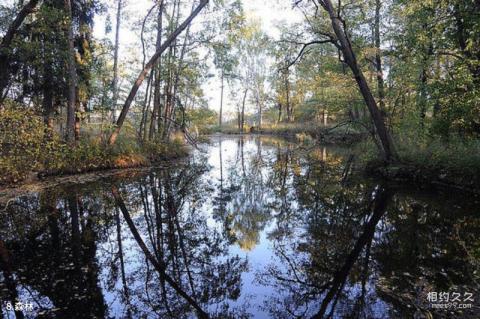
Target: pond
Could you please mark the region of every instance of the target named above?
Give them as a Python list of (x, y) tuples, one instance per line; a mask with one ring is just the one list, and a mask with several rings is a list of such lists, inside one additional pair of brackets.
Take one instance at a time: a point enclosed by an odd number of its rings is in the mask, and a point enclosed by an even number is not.
[(57, 186), (16, 198), (0, 213), (0, 299), (2, 307), (0, 318), (357, 318), (479, 318), (480, 215), (478, 198), (447, 191), (428, 192), (405, 185), (391, 185), (356, 173), (357, 157), (350, 149), (321, 146), (306, 146), (269, 136), (214, 136), (186, 159), (147, 170), (121, 173), (92, 182)]

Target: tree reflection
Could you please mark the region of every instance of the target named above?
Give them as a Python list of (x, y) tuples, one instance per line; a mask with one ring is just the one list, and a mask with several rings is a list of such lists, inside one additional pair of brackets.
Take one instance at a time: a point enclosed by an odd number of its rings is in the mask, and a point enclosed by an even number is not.
[[(39, 197), (21, 198), (8, 209), (8, 218), (3, 220), (1, 230), (2, 278), (1, 301), (36, 300), (34, 317), (103, 318), (108, 316), (137, 318), (154, 316), (177, 318), (188, 317), (194, 312), (199, 318), (216, 317), (226, 318), (242, 312), (229, 306), (228, 300), (235, 300), (240, 295), (241, 279), (240, 275), (246, 268), (246, 262), (235, 256), (227, 256), (228, 242), (215, 230), (207, 227), (207, 216), (196, 210), (205, 200), (205, 196), (202, 175), (208, 168), (204, 165), (186, 165), (175, 169), (156, 171), (125, 184), (114, 181), (108, 194), (105, 183), (99, 184), (97, 189), (72, 189), (65, 192), (54, 189), (43, 193)], [(106, 283), (107, 290), (102, 293), (100, 286)], [(18, 312), (16, 317), (21, 318), (23, 312)], [(105, 303), (111, 304), (108, 311)], [(6, 226), (14, 224), (16, 229)]]
[(217, 219), (222, 220), (226, 231), (233, 240), (238, 244), (240, 248), (246, 251), (250, 251), (256, 246), (259, 241), (260, 232), (264, 229), (266, 224), (270, 219), (270, 209), (268, 200), (271, 198), (268, 186), (266, 180), (267, 174), (265, 167), (264, 159), (262, 155), (262, 143), (260, 139), (255, 140), (253, 147), (249, 149), (247, 156), (245, 149), (245, 141), (242, 136), (238, 142), (236, 156), (237, 157), (236, 164), (227, 168), (228, 172), (227, 180), (228, 188), (225, 192), (228, 196), (223, 196), (218, 199)]
[[(69, 185), (47, 189), (39, 193), (17, 198), (2, 214), (0, 221), (0, 301), (3, 308), (0, 317), (35, 318), (239, 318), (270, 316), (274, 318), (401, 318), (405, 317), (474, 318), (479, 311), (477, 293), (471, 309), (444, 311), (432, 308), (425, 296), (430, 292), (479, 292), (480, 223), (476, 200), (452, 194), (429, 194), (367, 179), (356, 172), (356, 156), (346, 151), (320, 146), (305, 147), (279, 139), (236, 137), (214, 144), (210, 160), (198, 153), (181, 163), (169, 163), (167, 168), (127, 174), (83, 185)], [(33, 301), (34, 312), (5, 311), (6, 302), (13, 304), (19, 301)]]
[[(294, 197), (298, 206), (293, 214), (278, 214), (275, 221), (276, 227), (270, 234), (277, 260), (265, 270), (260, 270), (257, 275), (258, 282), (269, 287), (276, 292), (264, 305), (274, 318), (347, 318), (369, 318), (402, 315), (424, 317), (445, 313), (431, 309), (427, 300), (427, 291), (448, 291), (460, 286), (463, 292), (468, 281), (470, 291), (478, 291), (478, 259), (472, 256), (477, 240), (479, 218), (462, 221), (462, 217), (450, 214), (451, 204), (438, 210), (432, 209), (430, 198), (421, 198), (426, 202), (420, 202), (411, 199), (410, 195), (405, 196), (378, 186), (373, 187), (369, 181), (356, 181), (352, 169), (355, 160), (353, 156), (346, 156), (344, 161), (337, 163), (339, 159), (325, 153), (325, 149), (320, 148), (297, 160), (278, 155), (272, 170), (273, 187), (281, 203), (285, 203), (285, 189), (295, 189)], [(470, 311), (449, 311), (451, 317), (463, 316)], [(287, 174), (290, 179), (285, 188), (285, 173), (290, 166), (291, 171)], [(302, 161), (302, 171), (298, 172), (295, 167), (297, 161)], [(457, 203), (457, 211), (472, 211), (472, 207), (460, 208)], [(448, 254), (439, 260), (436, 255), (440, 251)], [(426, 224), (424, 216), (430, 216)]]
[[(6, 213), (1, 229), (4, 240), (4, 251), (9, 257), (10, 262), (7, 267), (2, 267), (4, 274), (4, 284), (10, 286), (8, 276), (15, 278), (15, 287), (10, 287), (10, 292), (16, 291), (20, 302), (28, 301), (34, 303), (37, 310), (35, 317), (69, 317), (82, 318), (105, 317), (106, 309), (101, 290), (98, 284), (98, 266), (95, 260), (98, 235), (96, 200), (88, 197), (79, 196), (76, 189), (72, 189), (68, 194), (58, 196), (53, 192), (47, 191), (40, 195), (38, 202), (34, 199), (23, 199), (18, 201), (15, 206)], [(17, 318), (23, 317), (16, 313)]]

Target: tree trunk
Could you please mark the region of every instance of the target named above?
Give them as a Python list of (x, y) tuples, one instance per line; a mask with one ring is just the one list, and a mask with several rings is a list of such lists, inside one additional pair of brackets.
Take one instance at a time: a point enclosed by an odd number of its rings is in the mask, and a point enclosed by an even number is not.
[[(168, 140), (170, 135), (171, 120), (175, 120), (174, 115), (176, 87), (177, 80), (178, 74), (175, 69), (174, 64), (171, 60), (176, 60), (177, 46), (177, 38), (169, 48), (168, 61), (169, 68), (168, 71), (168, 83), (166, 87), (165, 94), (166, 101), (165, 99), (164, 121), (164, 125), (162, 135), (162, 140)], [(175, 0), (174, 3), (171, 16), (172, 17), (170, 25), (173, 25), (172, 29), (177, 27), (179, 21), (180, 11), (180, 1)], [(189, 26), (187, 26), (186, 33), (188, 34), (189, 30)]]
[(287, 71), (285, 73), (285, 81), (286, 99), (286, 104), (287, 118), (287, 122), (291, 122), (292, 120), (292, 113), (290, 99), (290, 88), (289, 77), (289, 73), (288, 68)]
[(237, 126), (239, 133), (241, 130), (241, 115), (239, 107), (237, 107)]
[(114, 53), (113, 78), (112, 89), (113, 93), (112, 110), (112, 121), (115, 122), (115, 115), (119, 93), (118, 82), (118, 56), (119, 48), (120, 26), (121, 22), (122, 0), (118, 0), (117, 6), (116, 27), (115, 40)]
[(68, 66), (68, 79), (69, 83), (68, 88), (67, 116), (66, 135), (68, 143), (74, 143), (75, 139), (75, 129), (76, 121), (75, 117), (76, 99), (76, 86), (77, 82), (76, 77), (76, 73), (74, 41), (73, 24), (72, 13), (71, 0), (66, 0), (64, 1), (66, 16), (67, 14), (68, 28), (67, 32), (68, 44), (68, 55), (67, 60)]
[(242, 103), (241, 114), (241, 125), (240, 130), (242, 134), (244, 131), (244, 123), (245, 123), (244, 119), (245, 109), (245, 105), (248, 89), (245, 89), (245, 90)]
[(220, 102), (219, 119), (219, 125), (220, 131), (222, 128), (222, 122), (223, 104), (224, 84), (224, 72), (223, 67), (222, 65), (221, 82), (221, 91)]
[[(157, 123), (157, 118), (160, 111), (161, 97), (161, 91), (160, 93), (161, 85), (161, 60), (160, 58), (155, 69), (154, 86), (154, 103), (152, 115), (150, 123), (149, 133), (148, 137), (150, 141), (153, 139), (155, 132), (155, 126)], [(157, 18), (157, 31), (156, 46), (156, 50), (159, 50), (161, 46), (163, 26), (162, 24), (163, 12), (163, 0), (159, 6), (159, 10)]]
[(375, 54), (375, 65), (377, 82), (378, 96), (378, 102), (380, 110), (385, 113), (386, 112), (385, 107), (385, 95), (383, 73), (381, 55), (381, 51), (380, 26), (381, 0), (376, 0), (375, 7), (375, 14), (374, 33), (376, 53)]
[(330, 0), (322, 0), (324, 9), (327, 11), (331, 20), (333, 30), (340, 44), (339, 46), (343, 54), (345, 61), (350, 68), (352, 72), (369, 111), (373, 121), (376, 131), (381, 143), (382, 149), (381, 149), (383, 157), (386, 161), (390, 161), (395, 157), (395, 153), (392, 141), (389, 133), (386, 128), (382, 115), (377, 106), (377, 104), (363, 73), (359, 67), (348, 36), (343, 28), (342, 23), (335, 10)]
[(151, 90), (152, 77), (150, 76), (147, 81), (147, 85), (145, 93), (144, 102), (142, 109), (142, 116), (139, 129), (139, 136), (142, 141), (145, 141), (147, 137), (146, 133), (147, 129), (148, 112), (150, 108), (151, 94), (152, 88)]
[(44, 57), (43, 94), (43, 100), (42, 104), (44, 117), (44, 122), (47, 127), (51, 130), (53, 130), (53, 115), (54, 111), (53, 104), (53, 81), (52, 66), (50, 58), (50, 53), (45, 53)]
[[(178, 64), (176, 68), (175, 77), (173, 84), (173, 91), (171, 96), (171, 100), (170, 119), (176, 120), (175, 119), (175, 110), (177, 103), (177, 94), (180, 77), (181, 72), (183, 68), (183, 63), (190, 32), (190, 26), (188, 26), (185, 32), (185, 36), (181, 51), (178, 60)], [(164, 138), (168, 139), (172, 122), (173, 121), (169, 120), (168, 125), (166, 125)], [(192, 12), (194, 8), (192, 5)], [(177, 24), (178, 22), (178, 16), (177, 18)]]
[(33, 12), (35, 8), (39, 1), (37, 0), (31, 0), (21, 9), (17, 16), (8, 28), (6, 33), (2, 39), (0, 43), (0, 101), (1, 103), (4, 96), (4, 92), (3, 92), (8, 85), (9, 80), (10, 64), (10, 60), (8, 50), (18, 29), (29, 14)]
[(278, 115), (277, 124), (281, 122), (282, 114), (282, 104), (280, 103), (278, 103)]
[(109, 139), (109, 143), (110, 145), (114, 144), (117, 138), (123, 124), (125, 120), (130, 107), (137, 92), (144, 79), (147, 74), (151, 69), (157, 60), (161, 55), (179, 35), (191, 22), (206, 5), (208, 4), (209, 0), (201, 0), (200, 4), (197, 7), (187, 19), (171, 34), (156, 53), (152, 57), (148, 62), (140, 73), (131, 90), (126, 100), (116, 124), (116, 128), (112, 133)]
[(262, 126), (262, 119), (263, 113), (262, 115), (263, 107), (263, 102), (261, 101), (260, 94), (261, 93), (257, 92), (257, 97), (258, 113), (258, 129), (260, 130)]
[[(427, 73), (426, 66), (425, 63), (422, 67), (420, 73), (420, 89), (418, 95), (418, 104), (420, 111), (420, 125), (422, 129), (423, 129), (425, 125), (425, 121), (427, 106)], [(424, 63), (426, 59), (424, 57)]]

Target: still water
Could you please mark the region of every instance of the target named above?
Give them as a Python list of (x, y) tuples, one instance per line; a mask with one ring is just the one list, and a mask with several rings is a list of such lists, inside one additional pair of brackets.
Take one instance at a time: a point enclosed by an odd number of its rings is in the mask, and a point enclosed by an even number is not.
[[(347, 149), (308, 147), (271, 137), (216, 136), (186, 159), (154, 169), (120, 174), (93, 182), (51, 188), (14, 199), (0, 215), (0, 318), (354, 318), (480, 318), (480, 211), (477, 198), (449, 192), (427, 192), (363, 177), (356, 172), (356, 156)], [(439, 310), (454, 299), (459, 305)]]

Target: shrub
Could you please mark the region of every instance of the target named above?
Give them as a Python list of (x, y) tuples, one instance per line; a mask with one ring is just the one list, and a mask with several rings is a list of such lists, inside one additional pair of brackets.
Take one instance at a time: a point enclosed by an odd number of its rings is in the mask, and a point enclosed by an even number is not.
[(33, 110), (25, 109), (18, 106), (8, 106), (0, 111), (0, 184), (13, 183), (23, 180), (30, 174), (37, 172), (41, 175), (50, 175), (70, 173), (78, 173), (110, 168), (121, 168), (145, 166), (152, 162), (185, 156), (187, 152), (183, 135), (177, 134), (172, 135), (172, 141), (167, 143), (161, 140), (149, 141), (142, 146), (137, 142), (135, 134), (127, 131), (119, 136), (116, 143), (112, 146), (107, 145), (104, 139), (87, 135), (77, 142), (75, 146), (68, 145), (56, 132), (51, 132), (43, 122), (42, 117), (37, 115)]
[(13, 182), (23, 179), (27, 176), (29, 172), (39, 169), (41, 162), (41, 155), (44, 151), (43, 144), (46, 128), (41, 117), (36, 115), (32, 110), (10, 107), (6, 107), (0, 111), (0, 183)]
[(182, 157), (186, 155), (187, 151), (183, 140), (177, 139), (173, 139), (170, 143), (166, 143), (160, 140), (147, 141), (144, 145), (144, 152), (148, 158), (152, 162), (157, 162), (163, 160)]
[(458, 173), (476, 176), (480, 176), (480, 141), (473, 139), (464, 139), (460, 137), (455, 137), (451, 136), (448, 141), (440, 138), (431, 138), (424, 141), (420, 139), (410, 138), (404, 138), (399, 142), (396, 143), (400, 159), (404, 162), (420, 167), (437, 170), (446, 170)]

